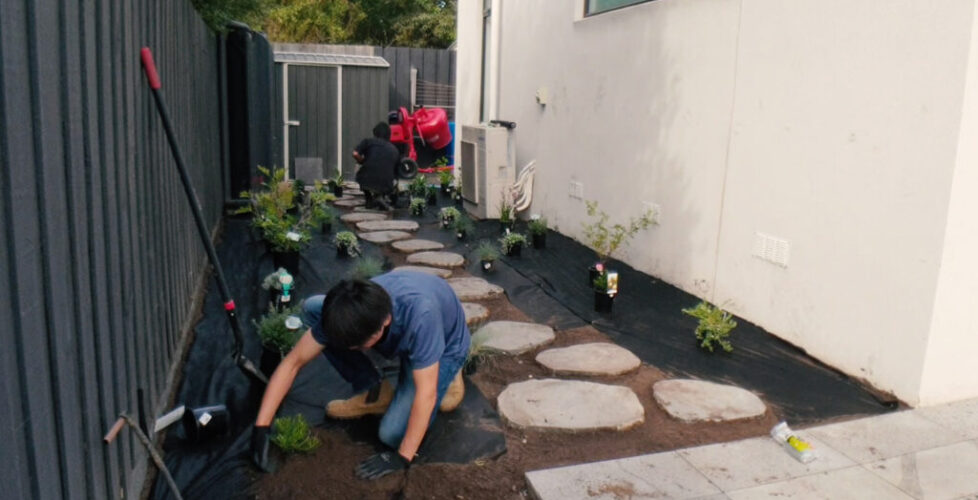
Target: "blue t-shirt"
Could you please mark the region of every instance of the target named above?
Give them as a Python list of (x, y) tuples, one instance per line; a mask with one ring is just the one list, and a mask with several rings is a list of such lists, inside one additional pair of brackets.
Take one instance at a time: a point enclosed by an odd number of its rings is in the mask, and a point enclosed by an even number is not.
[[(410, 363), (411, 369), (425, 368), (444, 358), (467, 357), (470, 343), (470, 335), (461, 303), (447, 282), (437, 276), (413, 271), (394, 271), (375, 277), (371, 280), (384, 288), (391, 297), (392, 305), (392, 321), (388, 335), (371, 348), (388, 358), (396, 356)], [(314, 339), (323, 346), (327, 344), (326, 333), (322, 330), (321, 320), (324, 295), (316, 295), (305, 300), (303, 307), (303, 321), (310, 327)]]

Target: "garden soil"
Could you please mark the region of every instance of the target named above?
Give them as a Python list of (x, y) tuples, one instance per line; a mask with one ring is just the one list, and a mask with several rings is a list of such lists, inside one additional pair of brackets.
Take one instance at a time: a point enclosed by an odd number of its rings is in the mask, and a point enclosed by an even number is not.
[[(353, 475), (355, 464), (380, 449), (374, 421), (337, 422), (324, 419), (322, 402), (351, 395), (325, 360), (317, 359), (300, 376), (280, 415), (302, 413), (314, 424), (324, 446), (309, 456), (280, 457), (278, 471), (261, 475), (251, 467), (248, 452), (251, 428), (263, 388), (244, 375), (232, 362), (230, 332), (213, 279), (184, 369), (176, 403), (191, 407), (226, 403), (232, 418), (227, 435), (206, 443), (189, 443), (178, 425), (168, 430), (164, 445), (166, 462), (186, 498), (520, 498), (527, 495), (524, 473), (536, 469), (615, 458), (764, 435), (777, 420), (786, 419), (795, 427), (885, 412), (901, 406), (898, 401), (872, 391), (742, 319), (731, 339), (736, 350), (731, 354), (708, 354), (696, 347), (692, 332), (696, 322), (679, 312), (699, 299), (616, 261), (610, 266), (620, 272), (622, 287), (612, 315), (593, 314), (586, 270), (594, 254), (573, 240), (551, 232), (546, 250), (525, 249), (520, 258), (502, 258), (495, 272), (483, 276), (471, 254), (480, 240), (499, 238), (498, 222), (484, 221), (476, 224), (476, 235), (460, 242), (440, 228), (430, 208), (417, 237), (444, 242), (447, 250), (465, 254), (469, 265), (454, 276), (477, 275), (505, 288), (506, 297), (480, 302), (490, 309), (490, 320), (524, 320), (547, 324), (558, 332), (553, 346), (610, 340), (632, 351), (644, 361), (641, 369), (625, 375), (587, 379), (632, 387), (645, 407), (645, 423), (625, 432), (559, 433), (515, 430), (500, 424), (494, 409), (496, 396), (508, 383), (552, 375), (534, 362), (535, 351), (515, 357), (489, 357), (467, 380), (466, 407), (438, 418), (439, 437), (426, 441), (422, 461), (429, 462), (374, 482), (356, 480)], [(759, 394), (770, 410), (760, 418), (730, 423), (683, 424), (672, 419), (653, 402), (652, 383), (674, 377), (695, 378), (736, 385)], [(219, 251), (243, 323), (258, 318), (268, 297), (257, 285), (273, 268), (261, 242), (252, 237), (247, 220), (228, 218)], [(297, 282), (298, 297), (321, 293), (350, 273), (356, 259), (337, 259), (327, 235), (318, 235), (304, 253)], [(365, 243), (365, 253), (384, 262), (387, 269), (403, 264), (405, 256)], [(246, 334), (244, 353), (252, 360), (260, 359), (261, 347), (254, 335)], [(476, 422), (473, 442), (458, 441), (459, 421)], [(164, 482), (156, 481), (153, 498), (171, 498)], [(459, 460), (471, 448), (476, 460)], [(398, 209), (397, 218), (407, 218), (405, 209)]]

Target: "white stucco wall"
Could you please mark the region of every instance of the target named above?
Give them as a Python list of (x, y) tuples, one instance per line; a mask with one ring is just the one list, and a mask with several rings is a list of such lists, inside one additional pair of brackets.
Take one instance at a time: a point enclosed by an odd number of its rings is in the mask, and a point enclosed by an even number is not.
[[(978, 395), (978, 383), (944, 384), (953, 370), (941, 361), (962, 342), (978, 345), (958, 307), (976, 304), (974, 285), (959, 275), (976, 276), (972, 251), (949, 263), (949, 246), (975, 245), (974, 167), (978, 151), (960, 145), (959, 136), (978, 127), (961, 116), (976, 0), (853, 2), (849, 0), (658, 0), (587, 18), (581, 16), (583, 0), (495, 0), (493, 18), (500, 23), (495, 118), (516, 121), (517, 163), (538, 160), (532, 212), (544, 213), (564, 234), (580, 238), (585, 204), (568, 196), (568, 181), (584, 183), (584, 198), (597, 200), (616, 219), (641, 213), (643, 200), (661, 206), (660, 225), (640, 236), (618, 256), (640, 269), (730, 309), (848, 373), (863, 378), (913, 404)], [(478, 101), (480, 76), (462, 75), (465, 58), (481, 58), (481, 0), (462, 0), (459, 5), (459, 109)], [(791, 254), (786, 268), (752, 257), (756, 231), (788, 240)], [(534, 95), (543, 86), (550, 96), (547, 106), (537, 105)], [(475, 5), (479, 22), (462, 19)]]

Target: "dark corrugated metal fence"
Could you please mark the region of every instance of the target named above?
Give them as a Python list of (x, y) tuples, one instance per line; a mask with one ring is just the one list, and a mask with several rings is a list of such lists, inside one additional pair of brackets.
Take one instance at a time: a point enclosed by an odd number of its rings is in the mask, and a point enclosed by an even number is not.
[(150, 96), (140, 71), (138, 50), (142, 45), (153, 47), (170, 113), (209, 224), (219, 222), (222, 192), (220, 133), (218, 41), (194, 13), (189, 0), (3, 0), (0, 4), (0, 443), (0, 498), (112, 498), (137, 496), (139, 485), (128, 484), (143, 453), (126, 430), (114, 444), (105, 447), (99, 439), (120, 411), (137, 411), (137, 393), (143, 392), (148, 410), (160, 401), (182, 333), (190, 321), (192, 297), (200, 279), (204, 255)]

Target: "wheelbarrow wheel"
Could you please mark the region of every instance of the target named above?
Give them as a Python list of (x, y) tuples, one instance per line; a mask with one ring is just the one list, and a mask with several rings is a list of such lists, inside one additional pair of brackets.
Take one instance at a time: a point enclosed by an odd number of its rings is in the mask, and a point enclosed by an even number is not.
[(398, 162), (397, 171), (399, 177), (406, 180), (414, 179), (418, 172), (418, 166), (415, 161), (408, 157), (404, 157)]

